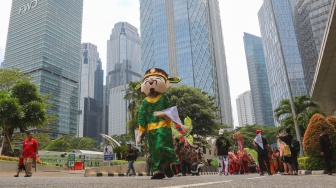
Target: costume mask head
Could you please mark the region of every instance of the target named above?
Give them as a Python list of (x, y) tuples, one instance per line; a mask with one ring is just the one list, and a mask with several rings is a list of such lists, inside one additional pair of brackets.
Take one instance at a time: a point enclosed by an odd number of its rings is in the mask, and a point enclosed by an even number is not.
[(178, 78), (168, 78), (168, 74), (163, 70), (158, 68), (153, 68), (148, 70), (147, 70), (144, 76), (144, 79), (142, 84), (141, 85), (141, 91), (145, 93), (147, 95), (158, 93), (164, 93), (169, 87), (169, 82), (176, 83), (177, 83), (181, 80)]

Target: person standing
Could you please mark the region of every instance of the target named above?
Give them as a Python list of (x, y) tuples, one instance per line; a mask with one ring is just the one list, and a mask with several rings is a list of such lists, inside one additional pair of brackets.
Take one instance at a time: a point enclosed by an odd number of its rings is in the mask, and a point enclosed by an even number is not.
[[(284, 171), (283, 175), (293, 175), (293, 170), (292, 166), (293, 158), (294, 158), (293, 153), (298, 153), (293, 150), (293, 147), (291, 147), (292, 143), (293, 137), (291, 134), (291, 130), (288, 128), (285, 129), (285, 130), (287, 134), (285, 137), (281, 132), (279, 135), (279, 139), (284, 142), (284, 143), (290, 147), (290, 150), (292, 155), (289, 157), (283, 156), (283, 161), (285, 172)], [(297, 156), (298, 155), (294, 156), (297, 157)]]
[[(270, 170), (270, 164), (268, 155), (268, 151), (269, 145), (267, 141), (264, 137), (261, 136), (261, 130), (256, 130), (256, 134), (257, 134), (256, 138), (254, 140), (254, 146), (257, 147), (258, 159), (258, 161), (260, 169), (260, 176), (262, 176), (264, 175), (264, 171), (268, 171), (268, 175), (272, 175), (271, 171)], [(266, 166), (265, 168), (265, 164), (266, 162)]]
[(22, 148), (23, 153), (22, 154), (25, 160), (26, 175), (23, 177), (31, 177), (32, 175), (32, 165), (33, 161), (36, 157), (38, 154), (38, 145), (37, 141), (33, 138), (33, 132), (29, 131), (31, 132), (27, 132), (27, 138), (24, 140)]
[(129, 143), (127, 143), (127, 151), (125, 157), (126, 155), (126, 159), (128, 162), (128, 168), (125, 175), (128, 176), (129, 176), (130, 169), (131, 170), (133, 171), (133, 176), (137, 175), (136, 174), (134, 167), (134, 163), (136, 158), (136, 151), (133, 149), (131, 144)]
[(332, 158), (333, 160), (332, 152), (333, 154), (332, 142), (329, 136), (329, 133), (330, 131), (327, 125), (324, 125), (322, 128), (322, 132), (319, 137), (319, 142), (321, 150), (321, 151), (320, 155), (324, 158), (328, 174), (328, 175), (332, 175)]
[(218, 175), (223, 175), (223, 166), (225, 166), (225, 175), (228, 176), (228, 171), (229, 159), (228, 155), (229, 147), (231, 146), (229, 140), (224, 137), (224, 131), (225, 130), (221, 129), (219, 131), (219, 136), (216, 141), (214, 153), (215, 157), (217, 154), (218, 164), (218, 168), (219, 172)]

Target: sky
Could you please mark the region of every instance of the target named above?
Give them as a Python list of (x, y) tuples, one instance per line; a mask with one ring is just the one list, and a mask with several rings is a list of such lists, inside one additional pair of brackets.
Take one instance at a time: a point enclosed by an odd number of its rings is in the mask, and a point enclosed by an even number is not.
[[(230, 88), (232, 111), (234, 122), (234, 127), (238, 126), (238, 119), (236, 103), (236, 98), (245, 91), (250, 90), (243, 40), (243, 33), (245, 32), (260, 36), (260, 32), (257, 14), (262, 4), (263, 0), (218, 0), (219, 2), (222, 28), (224, 40), (226, 59), (228, 70)], [(140, 23), (139, 0), (84, 0), (82, 32), (82, 42), (89, 42), (97, 45), (98, 51), (103, 64), (103, 69), (106, 69), (106, 55), (107, 41), (111, 33), (115, 23), (123, 21), (129, 23), (138, 28), (140, 34)], [(0, 63), (3, 62), (9, 21), (11, 5), (12, 0), (0, 0)]]

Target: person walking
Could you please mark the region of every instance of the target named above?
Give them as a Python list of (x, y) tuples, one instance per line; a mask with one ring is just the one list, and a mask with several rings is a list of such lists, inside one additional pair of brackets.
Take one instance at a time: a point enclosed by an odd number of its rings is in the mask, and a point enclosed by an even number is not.
[(38, 143), (33, 137), (33, 132), (29, 131), (28, 133), (27, 131), (27, 138), (24, 140), (22, 148), (23, 153), (22, 154), (25, 160), (26, 175), (23, 177), (31, 177), (32, 175), (32, 165), (33, 161), (36, 157), (38, 154)]
[(15, 174), (14, 177), (19, 177), (19, 173), (23, 170), (26, 171), (24, 163), (24, 157), (21, 155), (19, 159), (17, 172), (16, 176)]
[(332, 154), (333, 154), (332, 142), (329, 136), (329, 133), (330, 131), (327, 125), (324, 125), (322, 128), (322, 132), (319, 137), (319, 142), (321, 150), (321, 151), (320, 155), (324, 158), (328, 174), (328, 175), (332, 175), (332, 162), (333, 158)]
[(135, 149), (133, 149), (131, 144), (129, 143), (127, 143), (127, 151), (125, 155), (126, 157), (127, 162), (128, 160), (128, 166), (125, 176), (129, 176), (129, 173), (131, 169), (133, 172), (133, 176), (137, 175), (136, 174), (134, 167), (134, 163), (136, 159), (136, 153)]
[(218, 171), (219, 171), (218, 175), (223, 175), (223, 167), (225, 167), (225, 168), (224, 172), (227, 177), (228, 175), (228, 171), (229, 159), (228, 155), (229, 147), (231, 146), (229, 140), (224, 137), (224, 131), (225, 130), (221, 129), (219, 131), (219, 136), (216, 141), (214, 153), (215, 157), (217, 154), (218, 164)]
[[(254, 146), (257, 147), (258, 159), (258, 161), (260, 169), (260, 176), (263, 176), (265, 171), (269, 172), (268, 173), (268, 175), (272, 175), (270, 167), (270, 164), (268, 155), (268, 151), (269, 145), (267, 141), (264, 137), (261, 136), (261, 130), (256, 130), (256, 133), (257, 135), (254, 140)], [(266, 168), (265, 166), (266, 163)]]

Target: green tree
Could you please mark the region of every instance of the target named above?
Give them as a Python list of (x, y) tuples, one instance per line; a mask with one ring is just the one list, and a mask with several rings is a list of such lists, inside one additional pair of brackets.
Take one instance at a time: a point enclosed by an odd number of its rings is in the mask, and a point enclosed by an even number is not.
[[(298, 96), (294, 98), (294, 104), (297, 116), (297, 120), (301, 136), (302, 138), (304, 134), (308, 124), (311, 117), (316, 113), (324, 114), (324, 113), (321, 109), (319, 104), (313, 100), (310, 96), (306, 95), (301, 95), (303, 96)], [(274, 110), (275, 116), (278, 122), (282, 121), (281, 122), (281, 125), (280, 130), (282, 130), (286, 128), (290, 128), (293, 130), (295, 130), (294, 124), (291, 107), (289, 99), (285, 99), (281, 101), (278, 107)]]
[(142, 100), (145, 98), (145, 94), (141, 92), (141, 90), (140, 89), (136, 89), (138, 85), (142, 83), (140, 81), (138, 82), (130, 82), (128, 85), (127, 93), (124, 98), (125, 100), (129, 100), (130, 102), (128, 107), (128, 111), (131, 117), (129, 121), (127, 122), (128, 132), (129, 137), (135, 139), (134, 136), (134, 130), (138, 128), (137, 117), (138, 119), (138, 113), (140, 109)]
[(71, 151), (71, 148), (69, 143), (62, 137), (58, 138), (50, 142), (45, 148), (45, 150), (51, 151), (55, 151), (66, 152)]
[(225, 133), (225, 136), (229, 138), (230, 142), (233, 143), (232, 145), (236, 148), (238, 147), (237, 144), (234, 146), (235, 142), (234, 144), (233, 139), (232, 136), (234, 132), (239, 132), (242, 134), (244, 141), (244, 148), (248, 148), (255, 149), (255, 146), (253, 145), (254, 139), (256, 136), (256, 130), (258, 129), (262, 130), (262, 136), (267, 140), (269, 144), (272, 144), (277, 143), (277, 138), (276, 138), (278, 130), (278, 128), (273, 126), (259, 125), (250, 125), (252, 126), (239, 127), (235, 130), (230, 132)]
[[(199, 89), (183, 85), (184, 86), (177, 86), (169, 88), (166, 93), (170, 100), (171, 106), (177, 106), (181, 120), (188, 116), (191, 118), (193, 128), (191, 134), (197, 134), (202, 136), (206, 136), (215, 134), (218, 129), (222, 126), (218, 121), (220, 118), (216, 113), (219, 109), (214, 103), (214, 97), (207, 95), (207, 93), (203, 92)], [(134, 131), (138, 126), (137, 119), (142, 100), (146, 97), (139, 89), (137, 90), (134, 88), (142, 82), (131, 82), (128, 88), (128, 92), (124, 99), (131, 100), (128, 109), (131, 115), (131, 119), (127, 123), (129, 129), (129, 133), (132, 138), (134, 138)]]
[(130, 135), (128, 134), (123, 134), (119, 135), (112, 135), (111, 137), (117, 141), (118, 141), (120, 145), (126, 145), (128, 141), (130, 141), (132, 139)]
[[(38, 93), (36, 84), (31, 83), (29, 78), (21, 75), (23, 74), (15, 70), (1, 70), (0, 79), (0, 85), (1, 91), (0, 98), (0, 125), (2, 128), (2, 133), (4, 137), (2, 146), (3, 148), (1, 154), (4, 155), (13, 156), (14, 152), (11, 143), (13, 134), (16, 129), (20, 130), (20, 132), (23, 132), (32, 126), (37, 128), (44, 127), (48, 120), (48, 117), (46, 113), (46, 109), (48, 106), (46, 100), (48, 99), (43, 97)], [(5, 76), (9, 76), (13, 80), (9, 80), (6, 78), (2, 78)]]
[(166, 93), (170, 100), (171, 106), (177, 106), (179, 113), (180, 119), (183, 120), (188, 116), (192, 121), (192, 129), (191, 134), (197, 134), (203, 136), (207, 136), (216, 134), (222, 124), (218, 123), (221, 116), (216, 115), (219, 109), (214, 103), (214, 98), (206, 94), (208, 93), (203, 92), (199, 89), (183, 85), (182, 86), (170, 87)]

